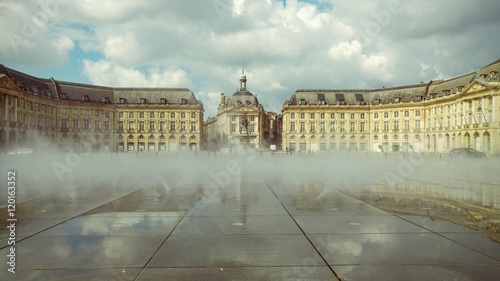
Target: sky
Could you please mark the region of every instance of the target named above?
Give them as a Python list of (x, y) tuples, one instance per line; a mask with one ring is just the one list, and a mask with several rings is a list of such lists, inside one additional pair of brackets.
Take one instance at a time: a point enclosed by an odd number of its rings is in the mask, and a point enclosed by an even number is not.
[(316, 89), (331, 88), (342, 89), (391, 87), (449, 78), (476, 70), (500, 58), (500, 1), (496, 0), (365, 0), (183, 0), (24, 0), (0, 0), (0, 64), (37, 77), (115, 87), (188, 87), (205, 106), (205, 118), (215, 116), (221, 93), (232, 95), (238, 88), (243, 65), (248, 79), (247, 88), (256, 95), (266, 110), (280, 113), (283, 104), (298, 89)]

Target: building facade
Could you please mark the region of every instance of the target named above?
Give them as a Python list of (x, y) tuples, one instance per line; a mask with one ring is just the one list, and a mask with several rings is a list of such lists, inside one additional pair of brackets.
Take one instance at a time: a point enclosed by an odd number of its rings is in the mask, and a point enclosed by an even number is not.
[(40, 145), (56, 145), (60, 147), (76, 147), (84, 145), (95, 151), (172, 152), (186, 150), (199, 150), (203, 148), (202, 133), (203, 105), (190, 90), (173, 88), (115, 88), (57, 81), (52, 78), (48, 79), (36, 78), (0, 65), (0, 149), (4, 151), (18, 147), (28, 147), (35, 148)]
[(222, 94), (217, 111), (217, 115), (208, 119), (204, 124), (204, 129), (206, 145), (209, 149), (213, 150), (232, 151), (243, 148), (258, 149), (268, 148), (273, 141), (277, 143), (276, 130), (276, 116), (265, 111), (263, 106), (259, 102), (256, 96), (246, 89), (247, 77), (243, 72), (239, 79), (240, 85), (239, 90), (229, 97)]
[(301, 152), (331, 151), (374, 152), (411, 152), (444, 153), (454, 148), (463, 147), (474, 148), (492, 155), (500, 155), (500, 78), (498, 74), (500, 67), (500, 60), (475, 72), (450, 79), (392, 88), (348, 90), (334, 89), (313, 89), (297, 90), (283, 106), (283, 122), (282, 147)]

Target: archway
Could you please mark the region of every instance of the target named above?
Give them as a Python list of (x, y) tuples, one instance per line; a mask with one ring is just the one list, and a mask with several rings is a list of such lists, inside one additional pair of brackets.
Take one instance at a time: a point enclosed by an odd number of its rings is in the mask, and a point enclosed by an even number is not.
[(473, 136), (474, 140), (473, 146), (474, 144), (474, 149), (479, 150), (477, 151), (481, 151), (482, 147), (481, 146), (481, 141), (480, 136), (478, 132), (475, 132)]
[(484, 152), (489, 153), (490, 153), (491, 149), (491, 138), (489, 132), (488, 133), (487, 131), (483, 133), (483, 142)]

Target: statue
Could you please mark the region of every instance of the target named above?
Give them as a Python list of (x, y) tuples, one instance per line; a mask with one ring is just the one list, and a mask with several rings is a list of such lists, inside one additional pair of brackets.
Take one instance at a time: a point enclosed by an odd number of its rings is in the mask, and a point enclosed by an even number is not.
[(248, 133), (248, 120), (246, 116), (246, 113), (245, 113), (242, 119), (241, 124), (241, 133), (246, 134)]

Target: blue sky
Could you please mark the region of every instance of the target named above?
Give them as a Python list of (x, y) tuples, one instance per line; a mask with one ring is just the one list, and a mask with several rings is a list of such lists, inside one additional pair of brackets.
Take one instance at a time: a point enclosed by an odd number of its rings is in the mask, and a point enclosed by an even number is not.
[(384, 86), (395, 86), (447, 78), (472, 71), (499, 59), (500, 2), (495, 0), (483, 0), (479, 6), (475, 1), (455, 0), (432, 1), (428, 0), (374, 0), (370, 1), (310, 0), (208, 0), (179, 1), (175, 0), (128, 0), (124, 1), (104, 0), (69, 1), (65, 0), (44, 1), (32, 0), (21, 1), (5, 0), (0, 3), (0, 32), (5, 39), (0, 44), (0, 63), (38, 77), (53, 77), (57, 80), (121, 87), (188, 87), (204, 102), (207, 117), (215, 114), (221, 92), (230, 95), (237, 89), (242, 57), (244, 58), (249, 90), (256, 94), (266, 110), (280, 112), (282, 104), (296, 90), (302, 88), (376, 88)]

